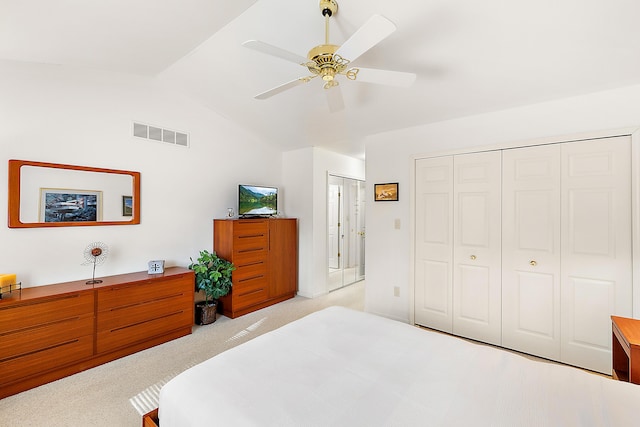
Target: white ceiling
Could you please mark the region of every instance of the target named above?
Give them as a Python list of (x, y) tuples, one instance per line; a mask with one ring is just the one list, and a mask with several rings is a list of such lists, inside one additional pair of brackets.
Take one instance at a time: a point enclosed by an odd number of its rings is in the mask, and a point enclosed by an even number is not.
[(100, 2), (81, 0), (0, 0), (0, 59), (75, 66), (154, 76), (166, 85), (186, 92), (208, 107), (287, 150), (305, 146), (319, 146), (352, 155), (363, 155), (362, 139), (379, 132), (640, 83), (640, 2), (636, 0), (421, 0), (338, 0), (339, 12), (330, 21), (330, 43), (341, 44), (373, 14), (382, 14), (398, 26), (398, 30), (355, 61), (352, 65), (417, 73), (417, 81), (408, 89), (340, 80), (346, 109), (330, 114), (321, 82), (317, 79), (266, 100), (255, 100), (252, 96), (309, 73), (301, 66), (242, 47), (244, 40), (257, 39), (305, 57), (308, 50), (324, 41), (324, 21), (316, 0), (112, 0)]

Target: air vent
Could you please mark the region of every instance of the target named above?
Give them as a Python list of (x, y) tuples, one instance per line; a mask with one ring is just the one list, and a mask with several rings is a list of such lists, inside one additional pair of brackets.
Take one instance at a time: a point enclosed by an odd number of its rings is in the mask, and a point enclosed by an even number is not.
[(176, 131), (137, 122), (133, 122), (133, 136), (146, 139), (185, 147), (189, 147), (189, 134), (185, 132)]

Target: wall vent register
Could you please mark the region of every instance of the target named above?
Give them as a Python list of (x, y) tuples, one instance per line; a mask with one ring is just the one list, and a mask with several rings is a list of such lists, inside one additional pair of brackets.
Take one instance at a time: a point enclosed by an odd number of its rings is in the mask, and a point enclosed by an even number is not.
[(137, 122), (133, 122), (133, 136), (160, 142), (163, 142), (186, 147), (189, 147), (189, 133), (166, 129), (155, 126)]

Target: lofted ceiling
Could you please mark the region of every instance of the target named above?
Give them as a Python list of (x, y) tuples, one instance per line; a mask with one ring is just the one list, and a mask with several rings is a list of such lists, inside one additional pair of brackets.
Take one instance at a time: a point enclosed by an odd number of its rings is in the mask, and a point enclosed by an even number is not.
[(338, 0), (339, 10), (330, 20), (330, 43), (340, 45), (374, 14), (384, 15), (398, 27), (395, 32), (353, 62), (357, 66), (417, 73), (417, 81), (408, 89), (340, 79), (345, 109), (331, 113), (319, 78), (265, 100), (254, 100), (255, 95), (309, 73), (302, 66), (242, 47), (244, 40), (256, 39), (305, 57), (313, 46), (324, 43), (325, 27), (318, 0), (111, 0), (97, 3), (84, 0), (0, 0), (0, 60), (57, 64), (152, 76), (172, 89), (183, 91), (214, 111), (286, 150), (313, 145), (355, 156), (363, 157), (363, 139), (370, 134), (640, 83), (640, 3), (636, 0), (483, 0), (422, 0)]

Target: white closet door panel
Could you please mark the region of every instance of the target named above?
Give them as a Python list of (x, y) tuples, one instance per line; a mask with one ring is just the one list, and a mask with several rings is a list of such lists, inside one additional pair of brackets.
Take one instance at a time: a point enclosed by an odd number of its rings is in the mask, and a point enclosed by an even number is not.
[(631, 152), (630, 137), (615, 137), (590, 141), (562, 144), (563, 175), (562, 180), (562, 292), (561, 296), (562, 328), (561, 360), (566, 363), (609, 374), (611, 370), (611, 315), (632, 317), (631, 200)]
[(558, 334), (556, 328), (558, 317), (556, 311), (558, 304), (554, 296), (557, 288), (554, 274), (543, 274), (524, 271), (516, 271), (517, 279), (515, 285), (516, 301), (518, 309), (516, 323), (513, 328), (518, 332), (528, 335), (530, 341), (533, 337), (547, 341), (558, 339)]
[(451, 332), (449, 319), (451, 318), (451, 293), (450, 289), (446, 284), (450, 282), (450, 276), (451, 264), (447, 262), (420, 260), (416, 266), (416, 283), (421, 285), (416, 290), (415, 301), (416, 299), (416, 323), (426, 326), (432, 327), (443, 330), (450, 329), (446, 332)]
[(433, 193), (429, 194), (424, 194), (422, 210), (424, 213), (424, 217), (422, 241), (427, 245), (426, 250), (435, 250), (439, 251), (441, 245), (450, 245), (450, 236), (449, 229), (451, 210), (450, 208), (452, 195), (447, 193)]
[(478, 266), (474, 266), (459, 264), (458, 267), (460, 275), (458, 293), (459, 309), (457, 315), (457, 319), (461, 319), (481, 325), (483, 327), (488, 327), (491, 320), (490, 311), (491, 304), (489, 300), (490, 296), (490, 272), (488, 267)]
[(611, 312), (615, 311), (615, 293), (616, 283), (611, 281), (596, 280), (578, 277), (569, 277), (569, 281), (565, 285), (568, 293), (572, 296), (563, 308), (568, 310), (574, 320), (571, 336), (573, 344), (585, 347), (594, 347), (607, 351), (611, 342), (611, 326), (608, 314), (605, 322), (592, 308), (597, 307)]
[(453, 276), (453, 332), (458, 335), (494, 344), (501, 345), (501, 226), (501, 151), (467, 154), (454, 157), (454, 243)]
[(503, 298), (502, 339), (505, 347), (547, 358), (559, 360), (560, 356), (560, 159), (560, 145), (549, 145), (507, 150), (503, 151), (503, 213), (502, 282)]
[(491, 193), (487, 192), (481, 192), (477, 193), (457, 193), (458, 211), (458, 227), (455, 231), (459, 233), (459, 244), (466, 247), (488, 248), (490, 243), (489, 240), (489, 222), (491, 218)]
[(570, 228), (569, 233), (571, 237), (569, 250), (574, 255), (591, 255), (615, 258), (615, 234), (612, 229), (614, 218), (614, 188), (598, 189), (593, 188), (584, 190), (568, 190), (568, 213), (570, 220), (569, 224)]
[(542, 253), (550, 254), (557, 251), (557, 238), (553, 231), (558, 230), (559, 206), (557, 194), (560, 192), (553, 188), (548, 188), (539, 190), (516, 190), (513, 194), (515, 205), (515, 242), (517, 250), (530, 251), (537, 254)]
[(450, 156), (438, 158), (416, 160), (416, 238), (415, 282), (415, 323), (451, 333), (452, 329), (452, 287), (453, 221), (453, 158)]

